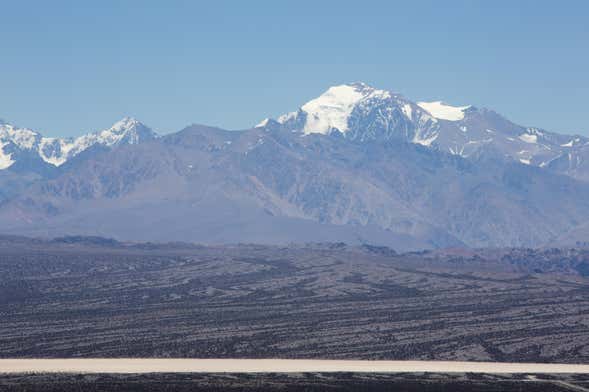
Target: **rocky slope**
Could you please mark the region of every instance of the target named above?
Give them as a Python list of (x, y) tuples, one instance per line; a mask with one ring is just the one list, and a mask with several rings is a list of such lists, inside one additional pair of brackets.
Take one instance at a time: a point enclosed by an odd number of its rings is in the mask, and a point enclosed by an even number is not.
[(582, 242), (589, 232), (589, 188), (583, 155), (589, 148), (586, 138), (559, 135), (538, 129), (518, 126), (489, 110), (465, 106), (455, 107), (439, 102), (412, 102), (399, 95), (357, 83), (333, 87), (295, 112), (261, 123), (253, 129), (231, 131), (196, 125), (157, 139), (153, 131), (135, 120), (126, 119), (107, 130), (73, 139), (60, 140), (44, 138), (37, 133), (3, 124), (2, 134), (5, 169), (0, 171), (0, 232), (47, 236), (77, 234), (111, 236), (123, 239), (162, 241), (180, 240), (213, 243), (241, 242), (276, 243), (337, 241), (387, 245), (402, 250), (455, 246), (540, 246), (549, 244)]
[(512, 245), (538, 246), (552, 241), (565, 231), (589, 219), (589, 185), (536, 167), (483, 157), (471, 160), (410, 143), (373, 141), (361, 143), (331, 135), (314, 134), (302, 137), (297, 133), (259, 129), (232, 132), (201, 126), (192, 126), (178, 133), (145, 143), (100, 151), (53, 179), (41, 182), (0, 205), (0, 228), (5, 232), (51, 236), (65, 234), (95, 234), (134, 239), (277, 243), (339, 240), (352, 243), (386, 244), (403, 249), (462, 245), (481, 246)]
[(492, 110), (470, 106), (453, 106), (440, 102), (413, 102), (399, 94), (374, 88), (362, 83), (330, 87), (325, 93), (301, 106), (300, 110), (280, 116), (277, 120), (265, 119), (257, 127), (280, 128), (305, 134), (317, 133), (324, 134), (341, 133), (344, 137), (357, 141), (396, 139), (426, 146), (466, 158), (482, 154), (491, 154), (513, 161), (544, 168), (583, 180), (589, 180), (589, 138), (577, 135), (563, 135), (536, 128), (517, 125)]

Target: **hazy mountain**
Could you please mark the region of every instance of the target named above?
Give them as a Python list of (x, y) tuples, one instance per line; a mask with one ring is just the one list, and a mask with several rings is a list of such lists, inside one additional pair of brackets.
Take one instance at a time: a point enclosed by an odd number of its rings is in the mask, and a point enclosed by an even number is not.
[(2, 121), (0, 123), (0, 170), (19, 168), (21, 170), (26, 169), (30, 171), (46, 171), (49, 166), (58, 167), (83, 151), (96, 144), (109, 147), (125, 144), (136, 144), (143, 141), (153, 139), (157, 136), (154, 131), (132, 118), (126, 117), (107, 129), (91, 133), (75, 138), (54, 138), (44, 137), (38, 132), (25, 128), (20, 128)]
[(126, 144), (135, 144), (156, 138), (155, 132), (138, 121), (134, 119), (126, 117), (107, 129), (91, 133), (75, 138), (50, 138), (30, 129), (17, 127), (0, 119), (0, 201), (8, 198), (16, 194), (33, 182), (54, 177), (60, 173), (65, 164), (84, 154), (86, 159), (94, 149), (111, 148)]
[(294, 131), (306, 134), (317, 133), (324, 134), (341, 133), (344, 137), (357, 141), (397, 139), (426, 146), (466, 158), (476, 155), (489, 153), (528, 165), (542, 167), (583, 180), (589, 180), (589, 139), (578, 135), (572, 136), (558, 134), (532, 127), (525, 127), (513, 123), (492, 110), (470, 106), (453, 106), (440, 102), (412, 102), (399, 94), (374, 88), (361, 83), (330, 87), (324, 94), (306, 103), (297, 111), (280, 116), (277, 120), (264, 119), (258, 126)]
[[(0, 232), (41, 236), (96, 235), (123, 239), (165, 241), (287, 243), (337, 241), (388, 245), (401, 250), (451, 246), (535, 246), (580, 240), (589, 226), (589, 184), (579, 180), (587, 177), (583, 155), (589, 148), (585, 138), (559, 135), (533, 128), (520, 127), (489, 110), (465, 106), (455, 107), (439, 102), (411, 102), (402, 96), (357, 83), (333, 87), (295, 112), (263, 122), (251, 130), (231, 131), (197, 125), (156, 139), (154, 132), (135, 120), (125, 119), (108, 130), (52, 144), (35, 132), (3, 124), (4, 161), (13, 161), (0, 175)], [(45, 150), (48, 145), (70, 146), (59, 150)], [(37, 169), (44, 164), (48, 172)]]
[(50, 236), (73, 234), (100, 235), (129, 239), (216, 242), (257, 242), (268, 243), (337, 241), (391, 245), (399, 249), (463, 245), (540, 245), (551, 241), (564, 231), (589, 218), (589, 185), (530, 166), (482, 157), (472, 160), (402, 141), (368, 141), (360, 143), (335, 135), (310, 134), (306, 136), (280, 130), (256, 129), (233, 132), (193, 125), (180, 132), (148, 142), (99, 151), (56, 178), (39, 183), (0, 206), (0, 226), (3, 232)]

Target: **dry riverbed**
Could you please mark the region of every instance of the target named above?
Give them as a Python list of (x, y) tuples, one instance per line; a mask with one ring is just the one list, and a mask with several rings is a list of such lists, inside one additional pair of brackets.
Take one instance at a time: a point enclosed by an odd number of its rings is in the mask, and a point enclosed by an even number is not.
[(492, 374), (529, 373), (589, 374), (589, 365), (561, 364), (515, 363), (448, 361), (372, 361), (350, 360), (260, 359), (167, 359), (145, 358), (87, 359), (0, 359), (0, 373), (102, 373), (125, 374), (164, 373), (293, 373), (316, 372), (395, 373), (471, 373)]

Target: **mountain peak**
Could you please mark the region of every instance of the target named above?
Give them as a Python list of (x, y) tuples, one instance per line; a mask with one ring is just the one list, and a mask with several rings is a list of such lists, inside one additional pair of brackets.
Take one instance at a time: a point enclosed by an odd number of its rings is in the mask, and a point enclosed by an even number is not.
[(267, 126), (270, 122), (270, 119), (268, 118), (266, 118), (264, 119), (254, 126), (254, 128), (263, 128)]
[[(348, 120), (354, 110), (361, 102), (372, 99), (386, 99), (392, 97), (388, 91), (376, 89), (360, 82), (355, 83), (339, 85), (331, 87), (318, 97), (308, 102), (301, 107), (300, 111), (304, 112), (306, 116), (306, 121), (303, 131), (305, 134), (314, 133), (319, 133), (326, 134), (335, 129), (345, 133), (348, 129)], [(288, 117), (282, 117), (279, 121), (288, 119)]]
[(98, 143), (108, 146), (124, 143), (129, 144), (136, 144), (142, 141), (156, 138), (157, 134), (153, 130), (134, 118), (127, 116), (118, 121), (109, 128), (96, 133)]
[(13, 143), (20, 148), (27, 149), (32, 149), (37, 144), (41, 137), (39, 133), (27, 128), (20, 128), (9, 123), (5, 122), (0, 124), (0, 141), (8, 142), (9, 141)]
[(44, 137), (38, 132), (25, 128), (19, 128), (7, 123), (0, 123), (0, 146), (2, 146), (0, 153), (0, 170), (8, 168), (16, 160), (35, 155), (43, 161), (53, 166), (60, 166), (74, 156), (96, 144), (111, 147), (124, 144), (135, 144), (156, 138), (157, 134), (151, 129), (133, 117), (124, 117), (109, 128), (80, 136), (75, 138), (66, 138)]
[(138, 126), (143, 125), (141, 122), (134, 118), (133, 117), (125, 116), (120, 120), (113, 124), (109, 129), (110, 130), (116, 132), (123, 132)]
[(367, 96), (371, 94), (377, 93), (377, 95), (390, 95), (390, 92), (385, 90), (375, 88), (363, 82), (358, 81), (339, 85), (331, 86), (322, 96), (329, 93), (336, 94), (342, 94), (349, 93), (349, 91), (353, 91), (363, 96)]
[(354, 82), (346, 84), (347, 85), (355, 88), (362, 89), (367, 88), (374, 89), (373, 87), (361, 81), (358, 81)]

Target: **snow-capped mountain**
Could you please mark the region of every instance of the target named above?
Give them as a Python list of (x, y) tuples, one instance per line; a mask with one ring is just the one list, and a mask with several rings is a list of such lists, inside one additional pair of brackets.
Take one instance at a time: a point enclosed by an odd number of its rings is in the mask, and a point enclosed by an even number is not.
[(310, 136), (302, 134), (258, 128), (239, 131), (230, 131), (202, 126), (191, 126), (179, 132), (159, 138), (151, 142), (111, 149), (99, 149), (61, 167), (54, 177), (37, 181), (8, 194), (0, 204), (0, 232), (38, 236), (75, 235), (97, 235), (135, 240), (164, 241), (191, 241), (213, 243), (259, 242), (270, 243), (337, 241), (393, 246), (398, 249), (416, 249), (453, 246), (541, 246), (554, 243), (565, 233), (575, 230), (575, 238), (580, 238), (589, 226), (589, 184), (527, 165), (496, 159), (468, 159), (411, 143), (371, 141), (355, 142), (344, 137), (319, 134)]
[(397, 138), (425, 145), (429, 145), (438, 136), (435, 132), (437, 120), (428, 112), (399, 94), (373, 88), (363, 83), (335, 86), (330, 88), (321, 96), (306, 103), (297, 111), (280, 116), (277, 120), (266, 119), (256, 127), (279, 127), (290, 131), (301, 132), (305, 134), (319, 133), (323, 134), (340, 133), (353, 140), (364, 141), (381, 139), (385, 140)]
[(134, 119), (125, 118), (108, 129), (72, 139), (47, 138), (34, 131), (0, 123), (0, 232), (42, 236), (78, 234), (97, 235), (133, 240), (219, 242), (260, 242), (271, 243), (337, 241), (386, 245), (402, 249), (455, 246), (544, 246), (585, 239), (589, 228), (589, 142), (586, 137), (561, 135), (536, 128), (519, 126), (491, 110), (466, 105), (454, 106), (441, 101), (414, 102), (398, 94), (358, 83), (333, 87), (292, 113), (263, 121), (254, 128), (232, 131), (198, 125), (161, 137)]
[(407, 142), (419, 144), (466, 158), (488, 154), (525, 164), (546, 168), (584, 180), (589, 180), (589, 139), (581, 136), (571, 136), (558, 134), (532, 127), (524, 127), (511, 122), (494, 111), (469, 105), (453, 106), (440, 101), (430, 102), (413, 102), (399, 94), (373, 88), (361, 82), (331, 87), (320, 96), (306, 103), (297, 111), (280, 116), (276, 120), (266, 119), (256, 126), (260, 128), (282, 129), (306, 134), (342, 134), (349, 139), (359, 141), (398, 139)]
[(40, 133), (30, 129), (17, 127), (3, 121), (0, 122), (0, 170), (4, 170), (12, 167), (20, 162), (29, 161), (42, 162), (56, 167), (60, 166), (83, 151), (94, 145), (101, 145), (107, 147), (112, 147), (123, 144), (136, 144), (146, 140), (150, 140), (158, 137), (154, 131), (135, 119), (126, 117), (107, 129), (91, 133), (75, 138), (55, 138), (45, 137)]

